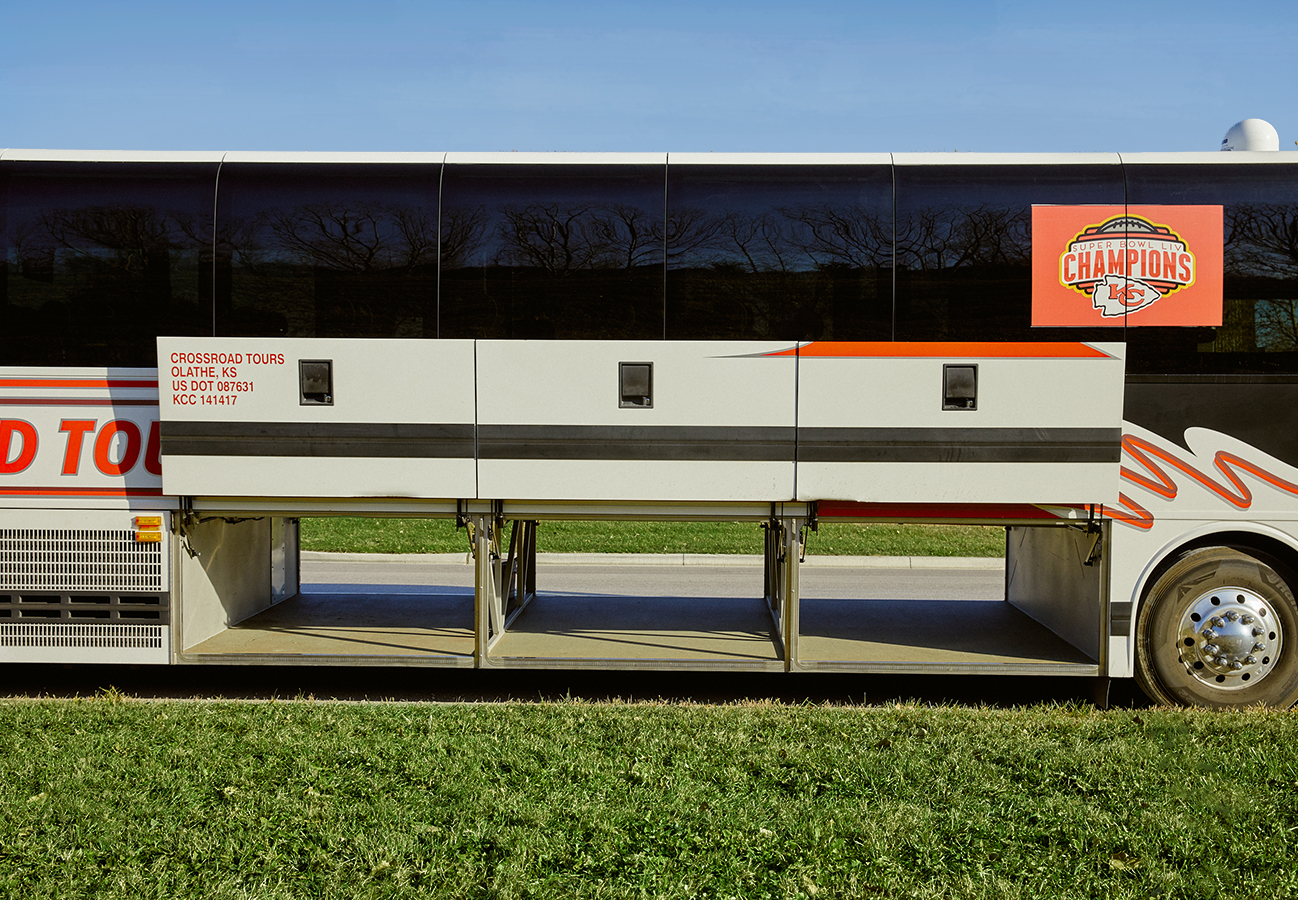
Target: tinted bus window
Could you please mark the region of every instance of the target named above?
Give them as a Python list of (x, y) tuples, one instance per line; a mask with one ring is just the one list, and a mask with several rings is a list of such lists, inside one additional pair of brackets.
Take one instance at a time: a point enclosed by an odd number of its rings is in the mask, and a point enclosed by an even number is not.
[(667, 334), (672, 339), (888, 340), (891, 335), (892, 177), (891, 166), (689, 165), (668, 165)]
[(1218, 328), (1129, 328), (1128, 371), (1152, 374), (1204, 373), (1285, 374), (1298, 372), (1298, 165), (1225, 163), (1221, 164), (1128, 164), (1126, 168), (1131, 204), (1219, 205), (1223, 207), (1223, 324)]
[(156, 366), (156, 335), (210, 335), (212, 331), (212, 209), (216, 164), (56, 163), (2, 162), (4, 210), (0, 215), (0, 258), (4, 263), (0, 304), (0, 363), (8, 365)]
[(1122, 340), (1124, 329), (1048, 329), (1031, 327), (1031, 220), (1033, 204), (1091, 204), (1120, 205), (1125, 202), (1122, 171), (1119, 165), (897, 165), (897, 277), (896, 340)]
[(654, 339), (663, 337), (663, 168), (657, 165), (521, 164), (447, 164), (442, 184), (440, 320), (442, 337), (473, 338)]
[(436, 337), (437, 219), (437, 165), (397, 164), (351, 164), (227, 163), (221, 168), (217, 212), (217, 333), (222, 336), (414, 338)]

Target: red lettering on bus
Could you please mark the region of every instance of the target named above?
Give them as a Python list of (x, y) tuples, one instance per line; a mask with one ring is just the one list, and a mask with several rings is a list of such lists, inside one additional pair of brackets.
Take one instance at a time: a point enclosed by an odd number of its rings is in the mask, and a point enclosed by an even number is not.
[(155, 476), (161, 476), (160, 449), (160, 421), (155, 421), (151, 423), (144, 461), (145, 471)]
[(89, 432), (93, 431), (98, 423), (94, 420), (64, 420), (60, 424), (60, 433), (68, 433), (62, 470), (62, 475), (74, 475), (78, 473), (83, 435)]
[[(94, 462), (99, 471), (106, 475), (121, 475), (133, 468), (137, 461), (141, 450), (141, 435), (138, 427), (130, 420), (112, 420), (104, 425), (96, 439), (94, 449)], [(119, 462), (113, 463), (109, 455), (113, 442), (113, 438), (119, 433), (125, 435), (125, 444)]]
[[(0, 474), (15, 474), (23, 471), (30, 466), (36, 454), (38, 443), (37, 433), (33, 425), (23, 420), (8, 419), (0, 421)], [(11, 461), (8, 455), (15, 433), (20, 439), (19, 447), (15, 457)]]

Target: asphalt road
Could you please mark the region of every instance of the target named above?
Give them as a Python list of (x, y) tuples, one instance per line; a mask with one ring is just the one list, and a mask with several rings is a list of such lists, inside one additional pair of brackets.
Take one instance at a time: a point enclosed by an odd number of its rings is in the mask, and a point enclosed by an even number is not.
[[(539, 591), (646, 596), (716, 597), (762, 596), (762, 568), (759, 560), (746, 565), (697, 563), (693, 564), (629, 565), (565, 564), (542, 559), (538, 564), (537, 586)], [(892, 567), (865, 566), (835, 567), (807, 565), (800, 569), (800, 591), (803, 597), (829, 599), (1000, 599), (1003, 595), (1003, 572), (1002, 568)], [(349, 557), (326, 558), (321, 554), (303, 558), (302, 583), (315, 589), (326, 584), (332, 589), (366, 585), (434, 585), (473, 592), (474, 567), (461, 562), (399, 560), (387, 556), (376, 562)]]

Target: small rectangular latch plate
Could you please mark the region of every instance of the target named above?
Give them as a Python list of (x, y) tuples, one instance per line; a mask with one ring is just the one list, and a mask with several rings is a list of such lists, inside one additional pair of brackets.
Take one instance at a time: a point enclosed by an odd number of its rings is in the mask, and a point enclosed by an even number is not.
[(977, 410), (977, 364), (943, 364), (943, 410)]
[(299, 360), (300, 392), (300, 405), (333, 405), (332, 360)]
[(653, 408), (652, 372), (653, 362), (619, 362), (619, 408)]

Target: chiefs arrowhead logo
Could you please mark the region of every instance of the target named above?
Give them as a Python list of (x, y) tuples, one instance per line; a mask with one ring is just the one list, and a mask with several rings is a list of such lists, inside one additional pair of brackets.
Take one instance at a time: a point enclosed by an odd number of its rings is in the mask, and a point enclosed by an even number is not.
[(1103, 280), (1095, 284), (1092, 295), (1093, 305), (1105, 317), (1122, 316), (1148, 306), (1164, 295), (1153, 286), (1140, 280), (1119, 275), (1106, 274)]
[(1196, 259), (1184, 241), (1168, 227), (1156, 224), (1140, 216), (1128, 214), (1111, 218), (1097, 225), (1089, 226), (1075, 236), (1059, 259), (1059, 280), (1062, 285), (1088, 295), (1094, 308), (1107, 318), (1125, 316), (1146, 308), (1174, 291), (1192, 285), (1195, 281)]

